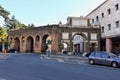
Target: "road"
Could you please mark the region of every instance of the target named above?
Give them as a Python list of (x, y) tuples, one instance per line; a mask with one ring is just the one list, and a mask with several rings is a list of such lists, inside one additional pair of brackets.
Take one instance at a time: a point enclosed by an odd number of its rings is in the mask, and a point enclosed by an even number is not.
[(94, 65), (90, 65), (85, 63), (86, 64), (78, 64), (62, 62), (52, 60), (48, 60), (43, 58), (39, 55), (31, 54), (18, 54), (16, 55), (11, 55), (7, 58), (3, 59), (0, 59), (0, 80), (120, 80), (120, 68), (114, 68), (107, 66)]

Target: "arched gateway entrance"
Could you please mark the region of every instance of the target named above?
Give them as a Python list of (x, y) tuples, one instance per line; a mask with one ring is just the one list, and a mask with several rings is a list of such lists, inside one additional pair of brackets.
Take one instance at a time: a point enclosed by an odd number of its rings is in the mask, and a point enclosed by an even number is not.
[(80, 53), (81, 51), (83, 54), (84, 50), (84, 46), (83, 37), (80, 35), (75, 35), (73, 39), (73, 41), (74, 47), (73, 45), (74, 52)]
[(44, 35), (42, 39), (42, 43), (41, 52), (45, 53), (45, 51), (46, 51), (48, 47), (46, 41), (49, 35)]
[(44, 35), (42, 39), (42, 43), (41, 52), (45, 53), (46, 51), (50, 51), (51, 53), (52, 47), (52, 39), (50, 35), (46, 34), (47, 35)]
[(80, 53), (84, 53), (86, 50), (86, 43), (87, 39), (85, 35), (83, 34), (75, 34), (73, 37), (73, 52)]
[(33, 52), (34, 50), (34, 44), (33, 46), (34, 42), (34, 41), (32, 37), (30, 36), (29, 36), (26, 41), (26, 52)]
[(16, 38), (14, 39), (15, 41), (14, 49), (19, 52), (20, 50), (20, 42), (19, 38)]

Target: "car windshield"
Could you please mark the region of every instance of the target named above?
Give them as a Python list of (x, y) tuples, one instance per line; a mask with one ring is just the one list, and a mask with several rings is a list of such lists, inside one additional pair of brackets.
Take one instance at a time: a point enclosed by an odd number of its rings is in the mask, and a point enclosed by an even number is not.
[(109, 56), (112, 57), (118, 57), (118, 56), (112, 53), (109, 53)]

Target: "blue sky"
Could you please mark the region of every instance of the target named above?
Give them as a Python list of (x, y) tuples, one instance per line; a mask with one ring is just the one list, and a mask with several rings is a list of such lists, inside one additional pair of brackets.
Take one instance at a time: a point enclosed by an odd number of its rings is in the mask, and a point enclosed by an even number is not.
[[(69, 16), (73, 16), (75, 17), (84, 16), (90, 12), (98, 6), (104, 1), (106, 0), (0, 0), (0, 5), (5, 8), (5, 10), (9, 11), (12, 14), (9, 16), (15, 15), (16, 19), (23, 23), (27, 25), (28, 24), (35, 24), (37, 26), (45, 25), (50, 24), (58, 24), (58, 23), (60, 20), (63, 24), (66, 23), (68, 15)], [(1, 20), (1, 16), (0, 18)]]

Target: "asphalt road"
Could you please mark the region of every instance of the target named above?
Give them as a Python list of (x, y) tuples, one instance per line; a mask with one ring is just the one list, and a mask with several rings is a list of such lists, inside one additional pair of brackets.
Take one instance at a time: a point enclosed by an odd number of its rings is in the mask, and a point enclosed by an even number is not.
[(85, 63), (86, 64), (78, 64), (62, 62), (51, 60), (47, 60), (40, 57), (40, 55), (28, 54), (19, 54), (17, 55), (11, 55), (7, 58), (3, 59), (0, 60), (0, 80), (120, 80), (120, 68), (114, 68), (107, 66), (94, 65), (90, 65)]

